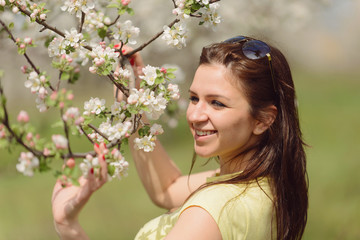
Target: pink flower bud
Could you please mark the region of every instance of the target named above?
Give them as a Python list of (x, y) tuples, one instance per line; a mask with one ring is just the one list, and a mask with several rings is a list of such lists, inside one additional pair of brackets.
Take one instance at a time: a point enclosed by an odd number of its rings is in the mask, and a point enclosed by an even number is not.
[(75, 125), (79, 125), (83, 123), (84, 122), (84, 118), (82, 117), (80, 117), (75, 120)]
[(40, 77), (40, 81), (43, 83), (47, 82), (46, 81), (46, 77), (43, 75), (41, 76)]
[(47, 156), (50, 155), (50, 150), (48, 148), (44, 148), (43, 153), (46, 157)]
[(28, 44), (32, 44), (32, 39), (30, 37), (26, 37), (25, 39), (24, 37), (24, 43)]
[(67, 167), (71, 168), (71, 169), (75, 167), (76, 163), (74, 159), (72, 158), (71, 158), (67, 160), (66, 163)]
[(97, 69), (95, 67), (91, 66), (90, 68), (89, 66), (89, 71), (94, 74), (96, 73)]
[(26, 140), (29, 141), (31, 141), (33, 139), (33, 135), (30, 131), (26, 136)]
[(74, 94), (70, 93), (67, 95), (67, 99), (69, 100), (73, 100), (74, 98)]
[(17, 43), (20, 42), (21, 39), (20, 38), (16, 38), (16, 41)]
[(60, 108), (63, 109), (65, 105), (64, 102), (60, 102), (59, 105)]
[(35, 19), (36, 17), (36, 12), (35, 14), (34, 12), (30, 14), (30, 18)]
[(23, 111), (20, 111), (17, 117), (17, 121), (21, 123), (27, 123), (29, 121), (29, 117), (27, 113), (28, 112), (21, 110)]
[(167, 73), (167, 69), (163, 68), (162, 67), (160, 71), (165, 74)]
[(131, 0), (121, 0), (122, 5), (127, 6), (129, 3), (130, 5)]
[(50, 96), (51, 101), (52, 100), (56, 100), (57, 98), (57, 92), (56, 91), (52, 92), (52, 94)]
[(47, 16), (45, 15), (47, 14), (42, 13), (44, 14), (40, 14), (40, 16), (39, 16), (41, 20), (45, 20)]
[(25, 65), (21, 67), (22, 74), (23, 72), (25, 74), (27, 71), (27, 66)]
[(12, 11), (15, 15), (18, 11), (19, 13), (19, 8), (15, 6), (12, 8)]
[(0, 139), (2, 139), (6, 137), (6, 135), (5, 131), (1, 130), (0, 133)]
[(22, 49), (24, 49), (26, 47), (25, 44), (20, 44), (19, 48), (20, 47)]

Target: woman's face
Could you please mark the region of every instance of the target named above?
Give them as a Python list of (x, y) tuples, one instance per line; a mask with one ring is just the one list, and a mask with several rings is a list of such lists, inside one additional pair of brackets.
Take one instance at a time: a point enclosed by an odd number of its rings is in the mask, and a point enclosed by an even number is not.
[(253, 132), (258, 121), (252, 118), (249, 112), (250, 107), (243, 93), (242, 89), (234, 85), (235, 80), (229, 80), (233, 77), (227, 71), (225, 67), (219, 64), (201, 65), (196, 72), (190, 90), (190, 102), (187, 111), (187, 120), (194, 138), (194, 147), (197, 154), (202, 157), (220, 156), (220, 161), (232, 160), (248, 147), (256, 141), (257, 136)]

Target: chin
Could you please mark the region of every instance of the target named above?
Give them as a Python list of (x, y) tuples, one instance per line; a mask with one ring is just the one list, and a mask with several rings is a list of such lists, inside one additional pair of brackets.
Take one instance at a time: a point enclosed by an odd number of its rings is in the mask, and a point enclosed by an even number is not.
[(201, 149), (196, 149), (195, 147), (195, 152), (197, 156), (204, 158), (207, 158), (216, 157), (217, 155), (213, 153), (200, 150)]

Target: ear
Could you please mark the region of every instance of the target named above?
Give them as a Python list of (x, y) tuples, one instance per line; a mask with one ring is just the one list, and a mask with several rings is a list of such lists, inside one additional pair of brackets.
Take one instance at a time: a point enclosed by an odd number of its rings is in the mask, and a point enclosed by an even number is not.
[(276, 106), (272, 105), (262, 111), (262, 113), (260, 113), (260, 117), (258, 121), (257, 119), (255, 125), (253, 132), (253, 134), (258, 135), (260, 135), (266, 131), (272, 124), (275, 120), (277, 115), (277, 110)]

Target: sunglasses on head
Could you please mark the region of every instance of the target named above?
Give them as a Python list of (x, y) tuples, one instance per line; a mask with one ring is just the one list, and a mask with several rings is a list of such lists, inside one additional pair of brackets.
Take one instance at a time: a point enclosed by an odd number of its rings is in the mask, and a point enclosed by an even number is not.
[(223, 43), (240, 43), (244, 42), (242, 46), (242, 51), (245, 57), (246, 57), (253, 60), (264, 58), (266, 56), (268, 60), (274, 89), (275, 93), (279, 93), (276, 89), (276, 88), (272, 64), (271, 55), (270, 56), (271, 49), (265, 42), (247, 37), (245, 36), (237, 36), (223, 41)]

